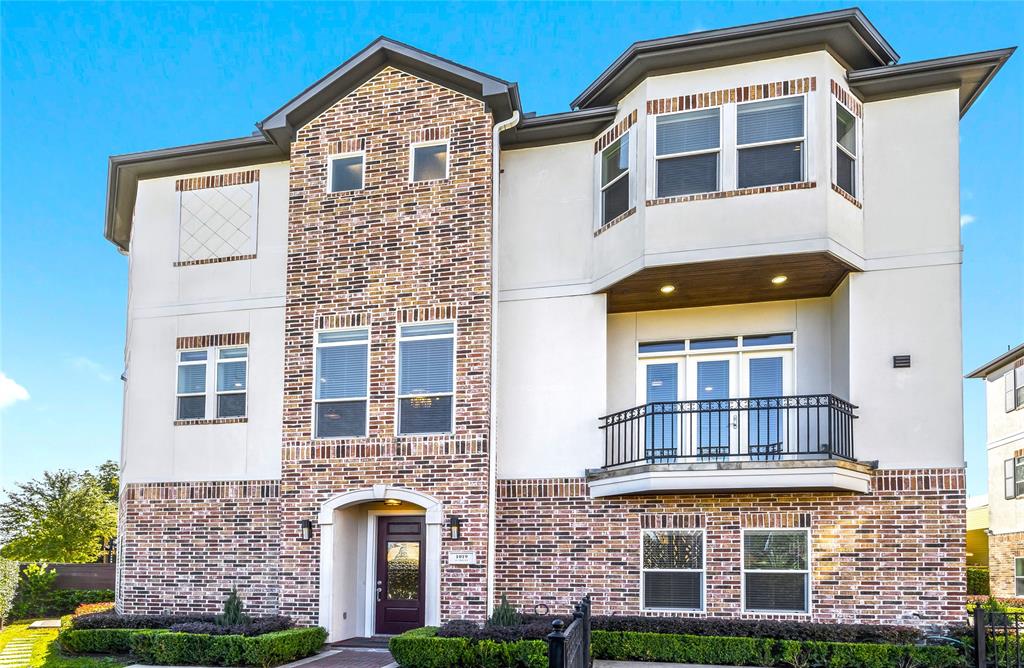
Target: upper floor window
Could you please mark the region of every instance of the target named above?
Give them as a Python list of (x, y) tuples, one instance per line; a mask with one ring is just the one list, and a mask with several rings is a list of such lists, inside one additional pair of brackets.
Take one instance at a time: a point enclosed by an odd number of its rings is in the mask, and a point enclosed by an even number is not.
[(1024, 457), (1015, 457), (1004, 461), (1004, 498), (1008, 500), (1024, 496)]
[(704, 600), (704, 533), (700, 530), (668, 530), (664, 531), (643, 531), (642, 548), (642, 607), (646, 610), (702, 610)]
[(667, 197), (717, 191), (719, 187), (720, 131), (720, 109), (714, 108), (705, 110), (658, 116), (656, 122), (656, 197)]
[(835, 102), (835, 118), (836, 122), (835, 137), (835, 162), (834, 169), (836, 177), (836, 185), (851, 196), (857, 197), (856, 169), (857, 157), (857, 124), (855, 116), (851, 113), (839, 102)]
[(364, 153), (333, 156), (329, 158), (329, 193), (342, 192), (362, 189), (364, 185)]
[(630, 134), (626, 132), (610, 145), (603, 150), (600, 155), (600, 184), (601, 194), (600, 203), (601, 209), (600, 224), (608, 223), (631, 208), (630, 175)]
[(315, 438), (359, 437), (367, 435), (368, 396), (369, 334), (368, 329), (358, 329), (318, 332), (316, 340), (314, 404), (315, 408)]
[(415, 182), (448, 179), (448, 142), (441, 143), (415, 144), (411, 147), (412, 161), (411, 159), (410, 181)]
[(247, 369), (248, 356), (246, 346), (227, 347), (179, 351), (177, 365), (176, 420), (201, 420), (210, 415), (220, 418), (246, 417)]
[(743, 530), (743, 610), (749, 612), (808, 612), (810, 595), (809, 535), (806, 530)]
[(399, 336), (398, 403), (398, 434), (448, 433), (452, 431), (453, 423), (454, 379), (454, 325), (451, 321), (400, 326)]
[(1024, 365), (1020, 365), (1013, 369), (1008, 370), (1003, 377), (1004, 386), (1005, 408), (1005, 412), (1011, 412), (1024, 405)]
[(796, 96), (748, 103), (737, 105), (737, 187), (744, 188), (803, 181), (805, 144), (804, 96)]

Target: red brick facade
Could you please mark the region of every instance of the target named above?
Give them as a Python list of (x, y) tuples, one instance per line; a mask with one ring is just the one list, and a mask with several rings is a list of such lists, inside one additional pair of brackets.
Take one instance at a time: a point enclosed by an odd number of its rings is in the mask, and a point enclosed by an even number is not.
[(994, 534), (989, 537), (989, 562), (990, 592), (993, 596), (1002, 597), (1020, 597), (1016, 592), (1015, 571), (1015, 558), (1024, 556), (1024, 531), (1004, 534)]
[[(641, 528), (705, 527), (707, 534), (706, 575), (706, 615), (718, 617), (741, 617), (740, 529), (756, 527), (810, 527), (812, 566), (811, 618), (816, 621), (855, 621), (869, 623), (949, 623), (963, 620), (965, 597), (965, 483), (962, 469), (892, 470), (876, 472), (870, 494), (798, 493), (659, 495), (590, 499), (583, 479), (498, 481), (497, 595), (506, 594), (511, 602), (529, 611), (542, 602), (557, 610), (583, 592), (593, 593), (596, 614), (640, 614)], [(768, 615), (745, 614), (749, 618), (764, 618)]]
[[(479, 554), (476, 566), (443, 566), (441, 617), (483, 617), (486, 607), (485, 561), (490, 386), (491, 116), (480, 101), (388, 67), (298, 131), (292, 146), (286, 316), (285, 393), (283, 424), (281, 570), (290, 575), (282, 581), (281, 612), (315, 624), (319, 593), (319, 539), (299, 541), (299, 521), (316, 518), (321, 503), (334, 495), (383, 483), (408, 487), (440, 499), (446, 512), (463, 517), (464, 535), (457, 548)], [(396, 436), (395, 393), (398, 324), (450, 318), (456, 322), (456, 370), (454, 435), (447, 436)], [(370, 328), (369, 438), (315, 441), (311, 432), (315, 326), (357, 319)], [(358, 139), (365, 154), (364, 189), (340, 193), (327, 193), (327, 157), (339, 146)], [(449, 179), (423, 183), (409, 183), (409, 145), (426, 137), (449, 138)]]

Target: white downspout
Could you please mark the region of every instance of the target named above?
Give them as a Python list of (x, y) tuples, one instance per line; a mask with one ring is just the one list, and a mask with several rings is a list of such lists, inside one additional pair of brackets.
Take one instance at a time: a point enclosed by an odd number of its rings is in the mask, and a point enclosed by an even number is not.
[(500, 133), (518, 123), (520, 116), (518, 111), (514, 111), (510, 118), (495, 125), (493, 129), (492, 148), (492, 204), (491, 281), (490, 366), (490, 418), (488, 452), (488, 512), (486, 572), (487, 590), (486, 613), (489, 619), (493, 611), (495, 591), (496, 487), (497, 381), (498, 305), (498, 282), (499, 195), (500, 153)]

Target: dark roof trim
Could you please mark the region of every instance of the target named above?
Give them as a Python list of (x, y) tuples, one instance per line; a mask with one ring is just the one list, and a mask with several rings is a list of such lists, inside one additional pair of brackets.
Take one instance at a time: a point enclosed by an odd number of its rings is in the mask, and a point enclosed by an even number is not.
[(138, 181), (147, 178), (155, 178), (278, 161), (287, 159), (287, 155), (260, 134), (246, 137), (114, 156), (109, 157), (104, 236), (123, 250), (128, 250)]
[(865, 101), (869, 102), (918, 93), (926, 89), (959, 88), (960, 96), (960, 115), (963, 116), (1000, 69), (1015, 51), (1015, 47), (853, 71), (848, 76), (848, 83)]
[(990, 361), (966, 375), (966, 378), (984, 378), (994, 371), (1016, 360), (1017, 358), (1024, 357), (1024, 342), (1004, 354)]
[(444, 86), (482, 100), (488, 104), (497, 119), (509, 118), (513, 111), (521, 111), (521, 104), (516, 84), (483, 73), (386, 37), (379, 37), (361, 51), (277, 110), (257, 125), (266, 136), (279, 146), (288, 147), (297, 129), (370, 78), (386, 65), (391, 65)]
[(615, 105), (525, 118), (517, 126), (502, 133), (502, 149), (512, 149), (546, 145), (580, 140), (591, 139), (615, 119), (618, 110)]
[(899, 56), (858, 8), (852, 8), (736, 27), (706, 31), (659, 39), (636, 42), (629, 47), (591, 84), (572, 103), (573, 109), (612, 104), (649, 72), (684, 68), (701, 63), (748, 58), (767, 53), (798, 50), (827, 44), (854, 69), (886, 65), (897, 61)]

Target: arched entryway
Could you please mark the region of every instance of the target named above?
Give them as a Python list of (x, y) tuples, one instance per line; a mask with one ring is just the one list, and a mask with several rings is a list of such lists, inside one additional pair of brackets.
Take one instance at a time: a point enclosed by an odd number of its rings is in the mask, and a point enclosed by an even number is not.
[(405, 488), (386, 485), (376, 485), (334, 496), (323, 503), (319, 515), (320, 535), (320, 595), (319, 624), (328, 630), (330, 642), (388, 631), (376, 627), (385, 623), (383, 615), (403, 615), (403, 610), (387, 610), (387, 600), (378, 600), (377, 584), (387, 567), (380, 564), (390, 546), (407, 544), (419, 552), (422, 580), (419, 584), (422, 611), (405, 611), (421, 615), (425, 625), (438, 625), (440, 620), (441, 537), (443, 518), (442, 503), (434, 497)]

